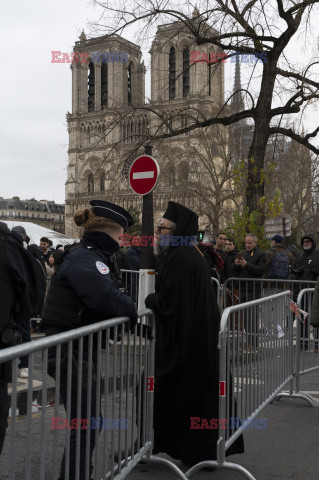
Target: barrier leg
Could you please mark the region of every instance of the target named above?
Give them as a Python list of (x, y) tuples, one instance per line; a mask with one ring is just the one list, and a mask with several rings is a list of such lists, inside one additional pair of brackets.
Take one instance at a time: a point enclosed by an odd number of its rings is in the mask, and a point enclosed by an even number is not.
[(193, 474), (202, 469), (206, 467), (212, 467), (220, 469), (224, 468), (229, 470), (230, 469), (237, 471), (243, 474), (243, 476), (249, 480), (256, 480), (256, 478), (246, 469), (242, 466), (241, 465), (229, 462), (226, 462), (222, 464), (218, 464), (217, 462), (213, 461), (203, 461), (205, 462), (201, 462), (190, 469), (186, 474), (188, 478), (191, 478)]
[(234, 463), (228, 462), (222, 463), (224, 464), (219, 464), (215, 461), (204, 461), (194, 465), (191, 469), (184, 473), (171, 461), (160, 457), (152, 457), (146, 461), (149, 463), (160, 464), (166, 466), (176, 474), (179, 479), (183, 480), (187, 480), (191, 478), (196, 473), (204, 468), (211, 467), (220, 469), (224, 468), (227, 469), (231, 469), (243, 474), (244, 477), (249, 480), (256, 480), (256, 478), (246, 469), (242, 466)]
[(295, 398), (299, 398), (304, 400), (312, 407), (319, 407), (319, 403), (317, 399), (309, 394), (308, 394), (301, 392), (293, 392), (291, 395), (290, 392), (282, 392), (277, 395), (276, 400), (284, 397)]

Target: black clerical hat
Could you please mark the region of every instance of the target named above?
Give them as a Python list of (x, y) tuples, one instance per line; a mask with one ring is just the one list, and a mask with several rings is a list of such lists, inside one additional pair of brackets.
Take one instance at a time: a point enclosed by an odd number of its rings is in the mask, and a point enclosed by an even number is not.
[(193, 211), (186, 207), (173, 201), (169, 201), (168, 205), (163, 217), (177, 224), (174, 234), (175, 236), (182, 235), (196, 235), (198, 230), (198, 216)]
[(134, 220), (131, 216), (126, 210), (119, 206), (109, 202), (100, 200), (93, 200), (89, 202), (92, 207), (93, 214), (99, 217), (103, 217), (108, 219), (114, 221), (119, 224), (123, 227), (125, 231), (134, 224)]
[(164, 214), (163, 213), (163, 218), (165, 218), (175, 223), (177, 223), (178, 216), (178, 212), (177, 205), (179, 205), (172, 201), (169, 201), (167, 208)]

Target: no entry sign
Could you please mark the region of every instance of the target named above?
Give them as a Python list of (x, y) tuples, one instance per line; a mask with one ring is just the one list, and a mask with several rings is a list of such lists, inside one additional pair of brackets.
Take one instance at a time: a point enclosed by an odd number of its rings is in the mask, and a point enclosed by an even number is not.
[(141, 195), (145, 195), (151, 192), (155, 186), (157, 182), (159, 174), (159, 167), (157, 161), (152, 157), (148, 155), (143, 155), (135, 159), (130, 169), (129, 179), (131, 187), (136, 194)]

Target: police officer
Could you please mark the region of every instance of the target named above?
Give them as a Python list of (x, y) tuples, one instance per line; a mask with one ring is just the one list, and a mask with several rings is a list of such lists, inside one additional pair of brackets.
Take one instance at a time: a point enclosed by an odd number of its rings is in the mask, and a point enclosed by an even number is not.
[[(129, 213), (121, 207), (105, 201), (94, 200), (90, 202), (92, 208), (74, 213), (75, 224), (84, 228), (85, 232), (79, 244), (72, 247), (64, 253), (51, 280), (51, 284), (47, 296), (43, 316), (43, 327), (47, 335), (50, 335), (106, 319), (121, 316), (129, 316), (134, 326), (138, 317), (135, 304), (128, 296), (119, 289), (120, 280), (114, 259), (115, 254), (119, 249), (120, 239), (123, 234), (134, 222)], [(88, 342), (85, 336), (83, 344), (81, 418), (87, 418), (87, 399), (88, 381), (91, 381), (91, 410), (89, 414), (89, 426), (91, 417), (96, 417), (96, 395), (99, 379), (96, 378), (96, 359), (93, 353), (92, 372), (88, 372)], [(77, 418), (77, 376), (78, 362), (77, 341), (74, 340), (72, 361), (73, 369), (71, 385), (71, 405), (70, 418)], [(63, 404), (66, 410), (67, 400), (67, 345), (62, 345), (61, 354), (61, 366), (60, 389)], [(70, 439), (69, 479), (73, 480), (75, 476), (76, 458), (76, 430), (71, 429)], [(85, 479), (86, 459), (86, 429), (81, 429), (80, 438), (80, 479)], [(48, 373), (55, 378), (55, 365), (56, 355), (55, 348), (51, 348), (49, 352)], [(95, 429), (90, 431), (90, 462), (89, 471), (92, 472), (92, 455), (95, 444)], [(65, 479), (65, 451), (60, 472), (60, 480)]]
[[(5, 223), (0, 222), (0, 350), (21, 343), (21, 336), (18, 330), (20, 326), (21, 319), (30, 318), (41, 311), (45, 292), (45, 278), (35, 260), (24, 247), (22, 237), (14, 231), (10, 231)], [(0, 364), (0, 455), (4, 443), (7, 420), (9, 409), (9, 400), (7, 390), (7, 384), (12, 381), (12, 366), (10, 361), (4, 364)]]

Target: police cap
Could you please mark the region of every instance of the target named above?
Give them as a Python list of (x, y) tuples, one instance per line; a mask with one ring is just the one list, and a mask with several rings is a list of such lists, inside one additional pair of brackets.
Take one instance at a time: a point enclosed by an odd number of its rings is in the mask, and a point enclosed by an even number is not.
[(125, 231), (134, 224), (134, 221), (130, 214), (123, 208), (119, 206), (109, 202), (101, 200), (93, 200), (89, 202), (92, 207), (93, 214), (99, 217), (103, 217), (113, 221), (119, 224), (123, 227)]

